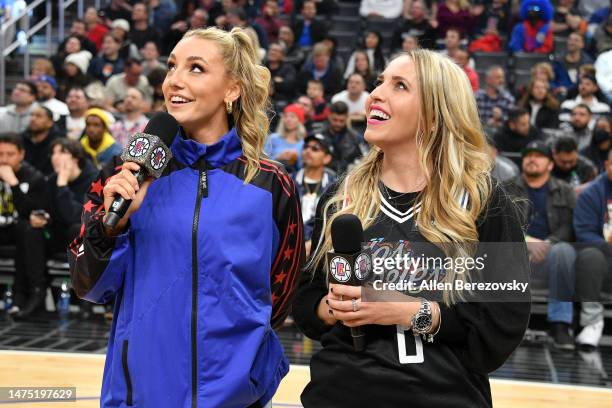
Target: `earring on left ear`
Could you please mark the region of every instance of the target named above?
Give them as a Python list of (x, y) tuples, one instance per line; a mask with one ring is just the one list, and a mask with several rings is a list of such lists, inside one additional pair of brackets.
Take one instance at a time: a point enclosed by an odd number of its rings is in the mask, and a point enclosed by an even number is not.
[(233, 110), (233, 105), (232, 101), (227, 101), (226, 104), (226, 108), (227, 114), (232, 114)]

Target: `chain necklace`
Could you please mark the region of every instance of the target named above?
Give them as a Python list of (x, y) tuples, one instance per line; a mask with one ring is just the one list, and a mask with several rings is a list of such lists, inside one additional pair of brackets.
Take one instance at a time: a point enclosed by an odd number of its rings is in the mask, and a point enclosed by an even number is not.
[[(379, 181), (379, 185), (382, 186), (381, 189), (384, 195), (386, 195), (387, 199), (390, 200), (395, 200), (408, 194), (411, 194), (420, 191), (420, 190), (408, 192), (400, 193), (394, 196), (391, 195), (391, 192), (385, 184), (381, 181)], [(417, 187), (421, 187), (424, 183), (420, 183)]]

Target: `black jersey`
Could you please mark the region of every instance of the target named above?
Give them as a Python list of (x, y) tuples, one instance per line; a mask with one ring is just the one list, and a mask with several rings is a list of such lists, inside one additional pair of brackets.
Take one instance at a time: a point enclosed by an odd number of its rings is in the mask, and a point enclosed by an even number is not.
[[(410, 407), (445, 408), (470, 407), (492, 407), (488, 374), (501, 366), (520, 342), (526, 329), (530, 312), (529, 293), (526, 293), (525, 302), (457, 303), (450, 307), (441, 306), (441, 327), (433, 343), (425, 342), (410, 330), (398, 325), (391, 326), (369, 325), (363, 327), (366, 337), (366, 346), (363, 352), (354, 352), (349, 328), (339, 323), (332, 327), (326, 326), (316, 315), (318, 304), (327, 293), (325, 271), (318, 271), (303, 274), (293, 308), (293, 315), (298, 326), (307, 336), (321, 341), (323, 349), (314, 355), (311, 361), (311, 381), (302, 393), (301, 399), (305, 408)], [(424, 241), (415, 224), (415, 216), (420, 209), (415, 193), (402, 194), (395, 198), (388, 198), (386, 188), (380, 190), (382, 204), (376, 222), (364, 231), (366, 242), (374, 239)], [(525, 242), (518, 213), (503, 189), (496, 185), (491, 194), (489, 204), (478, 221), (479, 241), (484, 242)], [(318, 206), (312, 243), (318, 243), (323, 224), (322, 209), (338, 187), (335, 183), (324, 194)], [(525, 268), (529, 266), (525, 245), (514, 265)], [(529, 270), (522, 270), (517, 275), (524, 275)]]

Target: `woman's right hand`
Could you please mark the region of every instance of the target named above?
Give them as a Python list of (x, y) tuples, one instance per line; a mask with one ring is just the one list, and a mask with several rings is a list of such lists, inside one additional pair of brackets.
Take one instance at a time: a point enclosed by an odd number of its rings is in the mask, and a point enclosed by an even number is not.
[[(118, 196), (120, 196), (127, 200), (132, 200), (132, 201), (124, 217), (119, 222), (114, 231), (108, 233), (115, 233), (123, 230), (131, 214), (135, 212), (140, 206), (152, 181), (151, 178), (146, 179), (140, 187), (133, 173), (141, 169), (138, 164), (131, 162), (124, 162), (121, 171), (110, 178), (104, 187), (103, 191), (105, 212), (108, 213), (110, 207), (114, 199)], [(105, 214), (103, 221), (107, 218)]]

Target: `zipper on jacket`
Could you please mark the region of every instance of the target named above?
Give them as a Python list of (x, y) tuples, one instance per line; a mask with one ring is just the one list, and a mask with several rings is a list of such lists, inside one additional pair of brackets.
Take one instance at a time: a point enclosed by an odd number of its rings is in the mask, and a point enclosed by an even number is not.
[(198, 190), (194, 212), (192, 232), (192, 303), (191, 336), (192, 362), (192, 408), (197, 408), (197, 310), (198, 276), (197, 237), (199, 222), (200, 210), (202, 197), (208, 197), (208, 183), (206, 169), (199, 169)]
[(128, 353), (128, 340), (123, 340), (122, 357), (122, 365), (124, 373), (127, 388), (126, 403), (129, 407), (133, 405), (133, 395), (132, 384), (128, 366), (128, 359), (127, 361), (128, 356), (127, 351)]

